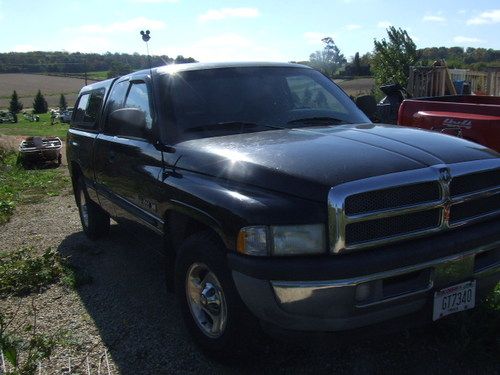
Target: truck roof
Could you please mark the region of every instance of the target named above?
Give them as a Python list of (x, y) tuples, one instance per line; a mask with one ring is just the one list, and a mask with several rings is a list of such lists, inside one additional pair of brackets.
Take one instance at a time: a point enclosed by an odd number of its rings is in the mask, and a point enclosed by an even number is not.
[[(183, 71), (205, 70), (210, 69), (228, 68), (251, 67), (293, 67), (313, 69), (305, 65), (293, 63), (262, 62), (213, 62), (211, 63), (197, 63), (175, 64), (171, 64), (158, 67), (152, 68), (153, 73), (161, 75), (175, 73)], [(108, 88), (118, 77), (93, 83), (82, 88), (80, 92), (89, 91), (98, 88), (104, 87)], [(135, 71), (128, 74), (146, 74), (150, 72), (149, 68), (144, 70)]]
[(211, 63), (198, 63), (176, 64), (171, 64), (152, 69), (159, 74), (170, 74), (175, 72), (197, 70), (215, 69), (224, 68), (256, 67), (290, 67), (311, 68), (309, 66), (293, 63), (260, 62), (215, 62)]

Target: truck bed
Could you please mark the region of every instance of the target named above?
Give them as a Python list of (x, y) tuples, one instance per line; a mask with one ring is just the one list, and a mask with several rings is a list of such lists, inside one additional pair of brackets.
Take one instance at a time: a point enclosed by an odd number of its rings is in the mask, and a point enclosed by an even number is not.
[(406, 126), (415, 127), (436, 131), (470, 140), (500, 152), (500, 97), (484, 96), (467, 96), (450, 96), (414, 99), (404, 100), (399, 109), (398, 118), (398, 124)]

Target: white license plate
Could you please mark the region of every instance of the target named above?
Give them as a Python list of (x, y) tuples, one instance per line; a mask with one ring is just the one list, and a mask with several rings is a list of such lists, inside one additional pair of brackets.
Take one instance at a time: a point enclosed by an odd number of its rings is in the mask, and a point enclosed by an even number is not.
[(433, 319), (434, 321), (450, 314), (474, 308), (475, 304), (476, 280), (463, 283), (446, 288), (439, 291), (435, 292), (434, 296)]

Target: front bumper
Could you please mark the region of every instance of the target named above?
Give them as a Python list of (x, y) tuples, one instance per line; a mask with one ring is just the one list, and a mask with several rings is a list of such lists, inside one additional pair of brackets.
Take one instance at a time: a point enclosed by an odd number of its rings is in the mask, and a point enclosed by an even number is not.
[[(337, 271), (335, 265), (340, 258), (334, 257), (329, 262), (333, 271), (329, 274), (323, 267), (308, 277), (297, 278), (302, 272), (295, 272), (290, 266), (288, 277), (283, 267), (274, 273), (281, 278), (273, 277), (272, 270), (251, 272), (233, 259), (229, 262), (233, 267), (233, 278), (239, 294), (252, 313), (263, 321), (287, 330), (312, 331), (338, 331), (354, 329), (383, 322), (414, 313), (420, 312), (431, 320), (432, 314), (431, 308), (434, 291), (469, 280), (476, 280), (477, 300), (482, 297), (495, 286), (499, 279), (500, 271), (500, 227), (497, 222), (492, 222), (467, 233), (462, 232), (459, 234), (466, 247), (442, 249), (442, 244), (452, 233), (434, 239), (430, 244), (428, 238), (412, 245), (427, 245), (420, 250), (421, 260), (410, 264), (402, 256), (411, 245), (404, 245), (394, 250), (399, 250), (400, 266), (384, 267), (383, 264), (391, 264), (392, 249), (386, 249), (387, 253), (386, 261), (380, 261), (375, 270), (373, 265), (364, 263), (368, 258), (363, 254), (353, 254), (348, 257), (358, 256), (360, 261), (355, 269), (339, 267)], [(441, 256), (432, 257), (433, 251)], [(304, 260), (305, 268), (311, 266)], [(377, 252), (380, 258), (384, 255)], [(335, 277), (336, 273), (342, 277)]]
[(26, 149), (21, 149), (20, 154), (23, 159), (27, 161), (52, 161), (57, 160), (61, 152), (61, 147), (57, 148), (52, 148), (38, 149), (34, 148)]

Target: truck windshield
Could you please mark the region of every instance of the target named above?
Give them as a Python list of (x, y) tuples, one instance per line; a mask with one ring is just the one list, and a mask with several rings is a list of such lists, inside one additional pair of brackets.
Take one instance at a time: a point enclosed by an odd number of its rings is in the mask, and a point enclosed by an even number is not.
[(293, 128), (309, 126), (326, 126), (350, 123), (365, 123), (369, 121), (346, 94), (331, 81), (317, 71), (305, 68), (285, 67), (245, 67), (241, 68), (222, 68), (180, 72), (166, 77), (170, 81), (170, 96), (172, 112), (172, 121), (180, 138), (187, 138), (198, 137), (268, 130), (279, 128)]

